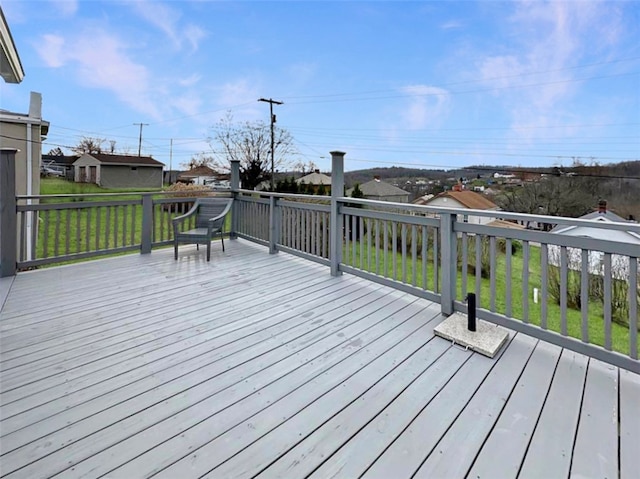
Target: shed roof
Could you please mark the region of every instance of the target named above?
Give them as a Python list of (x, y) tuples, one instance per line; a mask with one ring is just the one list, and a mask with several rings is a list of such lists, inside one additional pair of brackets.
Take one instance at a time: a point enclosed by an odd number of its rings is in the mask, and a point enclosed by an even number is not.
[(181, 172), (178, 177), (185, 178), (193, 177), (210, 176), (215, 176), (218, 174), (213, 169), (207, 166), (198, 166), (200, 167), (193, 168), (187, 171)]
[(113, 154), (97, 153), (88, 154), (88, 155), (105, 164), (137, 165), (154, 166), (164, 166), (164, 164), (148, 156), (115, 155)]

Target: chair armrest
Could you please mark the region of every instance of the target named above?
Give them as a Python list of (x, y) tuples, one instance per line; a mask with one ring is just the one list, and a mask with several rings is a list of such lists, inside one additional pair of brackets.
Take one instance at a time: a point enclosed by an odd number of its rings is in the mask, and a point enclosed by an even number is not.
[[(210, 231), (214, 222), (223, 218), (228, 214), (231, 208), (232, 204), (231, 200), (225, 207), (225, 209), (218, 215), (208, 220), (209, 224), (209, 229)], [(223, 223), (223, 228), (224, 226), (224, 221)]]
[(197, 203), (194, 203), (194, 204), (188, 212), (180, 216), (178, 216), (172, 219), (172, 223), (174, 226), (177, 225), (189, 217), (193, 215), (197, 212), (197, 207), (198, 207)]

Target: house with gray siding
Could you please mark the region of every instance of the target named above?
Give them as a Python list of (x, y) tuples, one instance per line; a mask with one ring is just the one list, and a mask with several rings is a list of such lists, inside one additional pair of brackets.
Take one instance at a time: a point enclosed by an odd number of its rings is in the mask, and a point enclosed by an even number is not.
[(151, 157), (107, 154), (103, 153), (85, 153), (73, 163), (74, 169), (74, 182), (82, 182), (93, 183), (106, 188), (160, 188), (163, 184), (163, 170), (164, 164)]

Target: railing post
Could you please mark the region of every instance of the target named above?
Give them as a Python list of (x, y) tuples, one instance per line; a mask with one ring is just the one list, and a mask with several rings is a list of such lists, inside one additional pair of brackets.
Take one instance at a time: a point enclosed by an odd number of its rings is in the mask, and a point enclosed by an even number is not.
[(153, 201), (152, 194), (142, 194), (142, 209), (141, 254), (147, 254), (151, 253), (152, 245), (153, 219)]
[(330, 222), (330, 261), (331, 275), (336, 276), (340, 275), (339, 266), (342, 260), (342, 240), (343, 236), (342, 227), (342, 219), (339, 210), (338, 198), (344, 195), (344, 152), (336, 151), (330, 152), (332, 159), (331, 182), (331, 199)]
[(456, 288), (457, 252), (457, 241), (453, 226), (456, 219), (456, 215), (451, 213), (440, 213), (441, 262), (441, 272), (442, 276), (441, 287), (441, 313), (447, 316), (453, 314)]
[(16, 274), (17, 256), (17, 221), (16, 198), (15, 175), (15, 155), (17, 150), (8, 148), (3, 148), (0, 152), (0, 277), (14, 276)]
[(270, 196), (269, 224), (269, 253), (274, 254), (278, 252), (277, 248), (279, 231), (280, 231), (278, 217), (278, 199), (274, 196)]
[[(238, 191), (240, 188), (240, 160), (231, 160), (231, 171), (230, 178), (232, 195), (233, 199), (236, 200), (238, 196)], [(238, 216), (239, 206), (235, 200), (232, 208), (231, 215), (231, 224), (230, 239), (237, 239), (237, 234)]]

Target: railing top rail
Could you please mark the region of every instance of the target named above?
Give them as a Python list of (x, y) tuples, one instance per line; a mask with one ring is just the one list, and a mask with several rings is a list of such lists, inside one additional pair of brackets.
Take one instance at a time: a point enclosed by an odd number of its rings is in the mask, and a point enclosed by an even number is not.
[(200, 194), (206, 193), (209, 196), (229, 196), (230, 191), (216, 192), (208, 190), (201, 190), (197, 191), (167, 191), (127, 192), (105, 193), (89, 193), (67, 194), (34, 195), (17, 195), (16, 200), (43, 199), (55, 198), (100, 197), (129, 196), (162, 195), (167, 196), (183, 195), (187, 194), (191, 197), (196, 197)]
[(301, 199), (310, 199), (324, 201), (330, 202), (331, 196), (300, 194), (286, 193), (270, 192), (240, 189), (238, 190), (234, 190), (234, 192), (245, 194), (265, 196), (266, 197), (286, 198)]
[(500, 210), (483, 210), (456, 208), (436, 207), (384, 201), (361, 199), (346, 197), (341, 197), (337, 200), (342, 203), (360, 204), (393, 209), (404, 209), (410, 211), (439, 214), (441, 213), (507, 219), (519, 221), (532, 221), (567, 226), (581, 226), (604, 229), (629, 231), (640, 235), (640, 224), (629, 222), (620, 222), (600, 221), (554, 216), (541, 215), (507, 212)]

